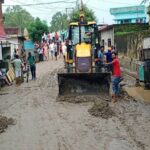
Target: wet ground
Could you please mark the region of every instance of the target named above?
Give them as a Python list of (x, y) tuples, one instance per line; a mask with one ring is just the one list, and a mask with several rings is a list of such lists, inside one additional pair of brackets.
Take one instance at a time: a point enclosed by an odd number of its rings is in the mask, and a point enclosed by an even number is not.
[(37, 81), (29, 81), (29, 83), (25, 83), (20, 86), (13, 85), (12, 87), (4, 87), (0, 93), (0, 102), (1, 100), (0, 111), (1, 115), (13, 118), (16, 122), (16, 124), (7, 128), (6, 132), (0, 134), (0, 149), (5, 150), (150, 150), (150, 105), (136, 100), (125, 93), (116, 104), (111, 104), (109, 96), (103, 96), (99, 97), (95, 96), (83, 96), (81, 97), (77, 96), (72, 98), (68, 97), (63, 97), (60, 99), (57, 97), (58, 93), (57, 72), (60, 71), (63, 66), (63, 61), (54, 62), (44, 62), (37, 65)]

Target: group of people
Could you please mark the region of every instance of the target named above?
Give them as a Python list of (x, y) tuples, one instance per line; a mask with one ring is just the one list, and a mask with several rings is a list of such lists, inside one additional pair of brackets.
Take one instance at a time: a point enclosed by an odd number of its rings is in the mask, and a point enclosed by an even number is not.
[(54, 59), (57, 60), (59, 55), (59, 57), (65, 56), (67, 49), (66, 45), (66, 41), (63, 42), (62, 40), (57, 33), (57, 31), (54, 37), (49, 33), (47, 36), (45, 33), (44, 33), (41, 39), (41, 42), (36, 42), (35, 45), (37, 51), (39, 56), (39, 61), (48, 61), (49, 59), (54, 60)]
[(102, 71), (101, 69), (103, 68), (107, 68), (107, 70), (112, 72), (112, 102), (116, 102), (119, 95), (120, 90), (119, 88), (119, 84), (121, 80), (121, 72), (119, 60), (117, 56), (118, 56), (117, 52), (114, 48), (113, 46), (108, 48), (108, 51), (104, 50), (104, 46), (102, 46), (98, 49), (97, 56), (97, 57), (95, 61), (96, 63), (97, 68), (100, 70), (97, 71)]

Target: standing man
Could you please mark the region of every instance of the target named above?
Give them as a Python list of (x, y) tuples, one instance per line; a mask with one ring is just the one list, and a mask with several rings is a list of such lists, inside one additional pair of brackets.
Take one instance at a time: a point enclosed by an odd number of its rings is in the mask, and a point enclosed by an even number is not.
[(98, 67), (98, 71), (100, 71), (101, 73), (102, 70), (104, 58), (104, 46), (101, 46), (99, 50), (98, 51), (98, 55), (97, 53), (98, 57), (97, 65)]
[[(112, 60), (112, 53), (111, 49), (112, 51), (111, 47), (108, 47), (108, 52), (105, 53), (106, 57), (106, 59), (107, 63), (108, 63), (112, 62), (113, 58)], [(112, 64), (109, 64), (107, 67), (108, 71), (112, 71)]]
[(63, 43), (62, 48), (62, 52), (64, 60), (64, 63), (66, 67), (66, 61), (67, 51), (67, 47), (65, 43)]
[(112, 64), (113, 65), (113, 69), (112, 84), (112, 101), (114, 104), (117, 100), (117, 97), (119, 93), (120, 89), (119, 91), (119, 85), (121, 76), (121, 72), (119, 60), (117, 57), (117, 55), (114, 51), (112, 54), (113, 61), (109, 63), (105, 63), (108, 64)]
[(58, 43), (54, 42), (54, 51), (55, 59), (57, 62), (57, 57), (58, 53), (57, 48), (57, 44)]
[(20, 58), (19, 59), (19, 55), (16, 55), (15, 59), (11, 62), (13, 63), (15, 70), (15, 74), (16, 78), (15, 81), (16, 79), (16, 84), (20, 84), (21, 82), (21, 77), (23, 64)]
[(50, 46), (49, 46), (51, 58), (53, 61), (54, 53), (54, 42), (50, 42)]
[(28, 55), (28, 62), (30, 66), (32, 78), (32, 80), (36, 80), (36, 66), (35, 57), (31, 55), (31, 52), (29, 52)]

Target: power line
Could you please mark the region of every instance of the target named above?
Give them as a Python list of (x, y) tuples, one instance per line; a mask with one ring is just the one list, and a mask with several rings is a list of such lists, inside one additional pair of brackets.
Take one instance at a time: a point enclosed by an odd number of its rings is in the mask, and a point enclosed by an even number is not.
[(126, 5), (135, 5), (135, 2), (134, 4), (130, 3), (122, 2), (118, 1), (106, 0), (100, 0), (106, 3), (121, 4)]
[[(65, 8), (63, 7), (50, 7), (46, 6), (48, 7), (43, 6), (45, 7), (37, 5), (32, 5), (34, 6), (30, 6), (31, 7), (33, 7), (31, 8), (35, 10), (33, 11), (43, 11), (39, 13), (42, 14), (40, 13), (45, 14), (50, 13), (55, 9), (56, 9), (60, 11), (63, 11), (61, 10)], [(16, 2), (20, 4), (19, 6), (22, 5), (20, 6), (25, 5), (27, 4), (25, 3), (23, 3), (17, 0), (13, 0), (11, 1)], [(29, 6), (24, 6), (22, 7), (29, 7)], [(15, 4), (14, 6), (16, 6)], [(17, 4), (17, 6), (18, 6), (18, 5)]]
[(6, 7), (11, 6), (30, 6), (43, 5), (57, 4), (60, 3), (67, 3), (65, 4), (70, 3), (75, 3), (77, 1), (67, 1), (69, 2), (65, 1), (55, 1), (55, 2), (41, 3), (37, 3), (27, 4), (13, 5), (2, 5)]

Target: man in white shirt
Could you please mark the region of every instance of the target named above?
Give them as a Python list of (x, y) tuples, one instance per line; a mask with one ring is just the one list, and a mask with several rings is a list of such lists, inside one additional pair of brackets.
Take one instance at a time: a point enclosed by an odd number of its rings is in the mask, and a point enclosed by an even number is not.
[(65, 57), (67, 52), (67, 47), (64, 42), (62, 45), (62, 51), (64, 59), (65, 61)]
[(12, 63), (14, 64), (15, 72), (16, 80), (16, 84), (20, 83), (18, 84), (20, 84), (21, 80), (22, 70), (23, 64), (18, 55), (16, 55), (15, 61), (14, 59)]

